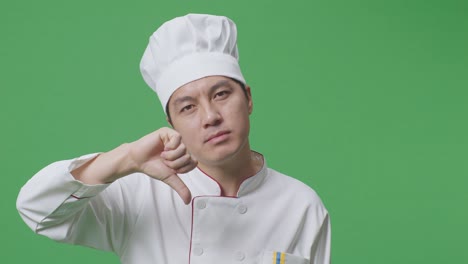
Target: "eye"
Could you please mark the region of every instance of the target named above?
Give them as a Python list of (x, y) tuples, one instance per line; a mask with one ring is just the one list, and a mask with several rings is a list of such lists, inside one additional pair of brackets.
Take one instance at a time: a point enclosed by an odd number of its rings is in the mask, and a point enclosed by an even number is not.
[(230, 93), (231, 92), (227, 90), (223, 90), (221, 91), (216, 93), (214, 96), (215, 99), (223, 99), (227, 97)]
[(192, 109), (193, 109), (194, 105), (192, 104), (188, 105), (187, 105), (181, 108), (180, 112), (183, 112), (188, 111)]

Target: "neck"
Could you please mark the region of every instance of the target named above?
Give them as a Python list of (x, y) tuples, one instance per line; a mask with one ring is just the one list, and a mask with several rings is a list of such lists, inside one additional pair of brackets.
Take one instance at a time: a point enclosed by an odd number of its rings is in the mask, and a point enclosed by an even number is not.
[(215, 165), (208, 165), (200, 163), (198, 165), (199, 168), (218, 182), (222, 190), (222, 195), (227, 196), (236, 196), (241, 183), (246, 179), (256, 174), (263, 167), (263, 159), (260, 154), (251, 151), (248, 143), (247, 146), (244, 150), (238, 153), (228, 161)]

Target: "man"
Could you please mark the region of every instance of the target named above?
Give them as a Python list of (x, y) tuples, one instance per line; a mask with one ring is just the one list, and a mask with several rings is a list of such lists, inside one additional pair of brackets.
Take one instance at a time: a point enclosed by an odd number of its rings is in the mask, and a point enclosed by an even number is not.
[(76, 159), (56, 162), (42, 169), (21, 189), (16, 206), (24, 220), (35, 232), (65, 243), (78, 244), (114, 252), (120, 257), (121, 262), (138, 264), (153, 263), (177, 264), (184, 263), (330, 263), (330, 227), (328, 214), (316, 193), (301, 182), (268, 168), (262, 155), (251, 150), (249, 143), (249, 119), (253, 106), (250, 88), (246, 83), (239, 68), (236, 39), (236, 25), (226, 17), (190, 14), (166, 22), (152, 35), (141, 62), (141, 70), (145, 81), (157, 92), (172, 128), (161, 128), (133, 142), (124, 144), (106, 153), (85, 155)]

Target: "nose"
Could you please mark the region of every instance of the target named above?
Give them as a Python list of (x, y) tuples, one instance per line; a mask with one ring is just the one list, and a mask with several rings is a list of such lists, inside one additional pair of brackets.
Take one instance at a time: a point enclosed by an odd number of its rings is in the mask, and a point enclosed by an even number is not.
[(202, 116), (203, 127), (206, 128), (212, 126), (216, 126), (222, 123), (222, 117), (220, 113), (217, 108), (211, 105), (212, 104), (207, 104), (202, 112), (203, 118)]

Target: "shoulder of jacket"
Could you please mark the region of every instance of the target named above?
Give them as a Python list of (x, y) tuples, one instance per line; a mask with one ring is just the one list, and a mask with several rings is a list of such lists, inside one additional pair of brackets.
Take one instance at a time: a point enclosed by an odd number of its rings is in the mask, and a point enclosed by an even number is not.
[(282, 192), (291, 195), (297, 199), (310, 202), (311, 204), (318, 205), (322, 207), (324, 206), (319, 196), (315, 190), (311, 187), (303, 182), (295, 178), (282, 173), (268, 167), (268, 173), (267, 180), (272, 182), (272, 184), (276, 185), (281, 187)]

